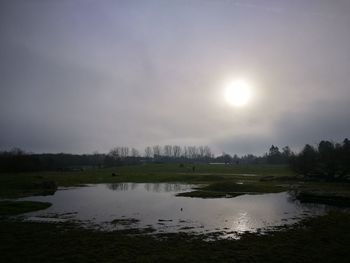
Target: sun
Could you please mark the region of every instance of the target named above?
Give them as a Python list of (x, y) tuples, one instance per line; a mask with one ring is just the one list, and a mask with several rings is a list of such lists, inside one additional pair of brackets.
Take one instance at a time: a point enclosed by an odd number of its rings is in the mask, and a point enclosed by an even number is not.
[(245, 106), (250, 102), (252, 95), (252, 88), (250, 84), (247, 81), (243, 80), (236, 80), (231, 82), (226, 86), (226, 87), (224, 95), (227, 102), (231, 105), (237, 107), (241, 107)]

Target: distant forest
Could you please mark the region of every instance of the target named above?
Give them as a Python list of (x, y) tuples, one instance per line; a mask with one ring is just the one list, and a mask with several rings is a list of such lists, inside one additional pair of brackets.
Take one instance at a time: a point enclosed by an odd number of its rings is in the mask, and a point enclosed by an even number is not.
[(300, 153), (291, 155), (289, 162), (292, 169), (297, 173), (309, 178), (316, 178), (328, 181), (337, 180), (341, 181), (350, 179), (350, 141), (346, 139), (341, 143), (335, 143), (328, 141), (321, 141), (316, 148), (308, 144), (307, 144)]
[(98, 167), (98, 168), (125, 165), (139, 164), (148, 162), (155, 163), (214, 163), (237, 164), (261, 164), (265, 163), (278, 164), (285, 164), (292, 153), (288, 147), (284, 147), (282, 153), (277, 146), (272, 145), (268, 153), (261, 157), (250, 154), (239, 157), (235, 154), (233, 156), (227, 153), (223, 153), (215, 157), (211, 149), (207, 146), (186, 146), (168, 145), (162, 146), (157, 145), (152, 147), (147, 146), (142, 154), (136, 148), (122, 147), (115, 147), (106, 154), (97, 153), (89, 154), (68, 154), (64, 153), (52, 154), (42, 154), (28, 153), (16, 147), (10, 151), (0, 151), (0, 172), (22, 172), (52, 170), (78, 170), (87, 166)]
[(294, 171), (307, 177), (319, 177), (327, 180), (342, 179), (346, 178), (350, 172), (350, 141), (346, 139), (341, 143), (336, 143), (328, 141), (322, 141), (315, 147), (308, 144), (298, 154), (291, 151), (290, 147), (286, 146), (280, 150), (277, 146), (272, 145), (269, 149), (263, 156), (257, 156), (250, 154), (241, 156), (224, 153), (218, 156), (214, 156), (211, 150), (208, 146), (190, 146), (166, 145), (162, 147), (158, 145), (151, 147), (147, 146), (142, 154), (136, 148), (123, 147), (115, 147), (107, 154), (96, 153), (79, 155), (62, 153), (56, 154), (39, 154), (29, 153), (17, 148), (7, 151), (0, 151), (0, 172), (25, 172), (58, 170), (63, 171), (68, 171), (81, 170), (87, 167), (94, 167), (98, 168), (147, 163), (223, 163), (232, 165), (249, 164), (289, 164)]

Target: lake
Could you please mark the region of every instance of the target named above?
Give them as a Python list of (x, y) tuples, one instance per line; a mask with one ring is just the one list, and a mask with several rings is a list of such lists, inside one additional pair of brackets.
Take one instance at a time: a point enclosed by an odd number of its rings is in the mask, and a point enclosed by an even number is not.
[(312, 204), (302, 204), (296, 201), (288, 192), (237, 196), (233, 198), (224, 198), (206, 199), (175, 196), (178, 193), (191, 191), (195, 185), (171, 183), (118, 183), (116, 184), (95, 184), (82, 187), (60, 188), (53, 196), (36, 196), (23, 198), (19, 200), (43, 201), (52, 203), (51, 207), (45, 210), (24, 214), (26, 220), (47, 221), (77, 221), (87, 227), (97, 228), (103, 230), (116, 230), (136, 228), (143, 229), (154, 229), (155, 233), (184, 232), (189, 232), (197, 234), (208, 233), (218, 233), (220, 237), (235, 238), (241, 233), (263, 231), (274, 227), (296, 223), (303, 218), (327, 213), (328, 206)]

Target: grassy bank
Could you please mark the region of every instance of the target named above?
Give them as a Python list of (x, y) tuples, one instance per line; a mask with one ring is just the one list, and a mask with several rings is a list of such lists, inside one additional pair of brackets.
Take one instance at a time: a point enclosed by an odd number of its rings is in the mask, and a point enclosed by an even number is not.
[[(182, 167), (178, 164), (144, 164), (146, 165), (123, 166), (122, 167), (98, 169), (87, 169), (83, 171), (71, 172), (45, 172), (29, 173), (7, 174), (0, 174), (0, 198), (11, 198), (45, 193), (48, 189), (43, 188), (38, 182), (47, 181), (53, 181), (59, 186), (73, 186), (82, 184), (105, 183), (132, 182), (174, 182), (197, 183), (210, 183), (237, 180), (247, 182), (258, 182), (261, 177), (268, 176), (281, 177), (294, 175), (287, 166), (279, 165), (218, 165), (196, 164), (195, 172), (192, 171), (192, 165), (186, 165)], [(255, 175), (257, 176), (246, 176), (246, 174)], [(117, 176), (112, 176), (113, 172)]]
[(265, 235), (246, 234), (239, 240), (221, 240), (213, 242), (204, 242), (201, 236), (191, 236), (184, 234), (165, 234), (155, 237), (144, 235), (131, 235), (126, 232), (102, 232), (85, 230), (73, 225), (3, 221), (0, 225), (0, 253), (2, 262), (23, 262), (23, 258), (28, 262), (328, 262), (350, 262), (350, 214), (334, 212), (324, 216), (306, 220), (291, 228)]
[(29, 212), (46, 209), (47, 208), (51, 206), (51, 204), (49, 203), (44, 202), (24, 201), (0, 201), (0, 216), (5, 216), (16, 215)]
[[(85, 184), (129, 182), (144, 183), (171, 182), (179, 182), (195, 184), (204, 184), (205, 188), (200, 188), (193, 192), (180, 194), (182, 196), (207, 198), (231, 196), (235, 196), (246, 193), (266, 193), (286, 191), (291, 189), (296, 190), (297, 188), (301, 200), (308, 202), (314, 202), (315, 200), (321, 203), (325, 200), (325, 202), (334, 204), (339, 200), (348, 202), (350, 199), (350, 187), (348, 183), (304, 181), (299, 178), (285, 165), (229, 165), (187, 164), (183, 166), (176, 164), (143, 164), (100, 169), (94, 168), (89, 168), (83, 171), (22, 173), (14, 174), (0, 174), (0, 198), (14, 198), (32, 195), (53, 194), (56, 190), (55, 186), (73, 186)], [(47, 187), (47, 185), (54, 185), (54, 187)], [(191, 170), (195, 165), (195, 171)], [(325, 196), (328, 198), (321, 198)]]
[(212, 183), (207, 186), (199, 188), (195, 191), (177, 194), (179, 196), (196, 197), (209, 198), (232, 197), (248, 193), (250, 194), (269, 193), (273, 193), (285, 191), (289, 189), (289, 186), (281, 186), (271, 182), (267, 183), (258, 181), (249, 180), (249, 181), (242, 180), (240, 181), (228, 181)]

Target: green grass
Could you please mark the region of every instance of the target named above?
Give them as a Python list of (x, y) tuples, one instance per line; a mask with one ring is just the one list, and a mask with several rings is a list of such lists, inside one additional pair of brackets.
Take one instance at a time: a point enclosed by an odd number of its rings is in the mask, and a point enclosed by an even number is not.
[[(128, 182), (144, 183), (167, 182), (179, 182), (197, 184), (209, 184), (206, 188), (200, 189), (191, 193), (179, 194), (183, 196), (202, 197), (221, 197), (229, 194), (233, 196), (245, 193), (265, 193), (285, 191), (289, 189), (297, 189), (310, 195), (311, 194), (319, 196), (324, 195), (331, 198), (333, 196), (350, 198), (349, 183), (300, 182), (294, 173), (285, 165), (221, 165), (195, 164), (195, 172), (192, 171), (193, 164), (186, 164), (183, 168), (178, 164), (143, 164), (100, 169), (87, 168), (86, 170), (74, 172), (45, 172), (10, 174), (0, 174), (0, 198), (13, 198), (33, 195), (52, 194), (55, 189), (43, 189), (38, 182), (43, 181), (52, 181), (56, 182), (58, 186), (74, 186), (84, 184)], [(117, 176), (112, 176), (112, 172), (118, 174)], [(246, 174), (254, 175), (256, 176), (245, 176)], [(243, 183), (240, 186), (237, 182)]]
[(224, 182), (214, 183), (204, 188), (206, 190), (214, 191), (229, 192), (235, 192), (239, 193), (242, 192), (261, 193), (280, 192), (287, 189), (284, 189), (286, 188), (273, 184), (269, 183), (255, 182), (250, 182), (241, 184), (237, 184), (236, 182), (227, 181), (229, 182)]
[(187, 192), (176, 194), (176, 196), (188, 197), (197, 198), (220, 198), (227, 197), (228, 194), (229, 194), (229, 197), (235, 197), (241, 195), (241, 193), (234, 193), (218, 192), (212, 191), (198, 190), (194, 190), (196, 191)]
[[(333, 212), (325, 216), (304, 220), (301, 224), (265, 235), (245, 234), (239, 241), (221, 240), (209, 243), (202, 240), (206, 236), (194, 236), (182, 233), (151, 236), (147, 235), (139, 235), (137, 230), (130, 231), (102, 232), (83, 229), (76, 225), (64, 223), (57, 224), (25, 222), (4, 219), (0, 219), (0, 262), (37, 262), (285, 262), (350, 262), (350, 217), (348, 213)], [(60, 186), (71, 186), (94, 183), (143, 182), (149, 183), (162, 182), (181, 182), (203, 185), (195, 191), (180, 195), (196, 197), (224, 197), (228, 194), (234, 196), (249, 192), (254, 193), (281, 192), (289, 189), (327, 196), (349, 196), (349, 184), (300, 181), (286, 166), (256, 165), (196, 165), (196, 170), (192, 173), (192, 164), (181, 167), (177, 164), (146, 164), (104, 169), (87, 169), (81, 172), (50, 172), (11, 174), (0, 174), (0, 197), (18, 197), (46, 193), (48, 189), (43, 189), (39, 181), (54, 181)], [(11, 215), (47, 208), (50, 204), (45, 203), (0, 201), (0, 215)], [(257, 176), (246, 176), (242, 174), (254, 174)], [(111, 175), (116, 172), (118, 176)]]
[(193, 236), (185, 234), (166, 234), (155, 236), (131, 234), (136, 232), (128, 231), (104, 232), (85, 230), (74, 225), (66, 224), (30, 223), (26, 222), (4, 221), (0, 223), (0, 255), (2, 262), (51, 262), (282, 262), (286, 263), (293, 262), (350, 262), (350, 215), (346, 213), (333, 212), (325, 216), (309, 219), (297, 225), (278, 232), (272, 232), (266, 235), (246, 234), (239, 240), (220, 240), (213, 242), (203, 242), (203, 236)]
[(288, 190), (289, 188), (270, 183), (249, 181), (246, 183), (241, 182), (238, 185), (236, 181), (227, 181), (223, 182), (218, 182), (210, 184), (207, 186), (199, 188), (195, 191), (177, 194), (179, 195), (177, 196), (208, 198), (232, 197), (244, 194), (274, 193), (281, 192)]
[[(219, 165), (197, 164), (195, 172), (192, 172), (192, 165), (186, 165), (180, 168), (179, 164), (143, 164), (145, 165), (122, 166), (122, 167), (99, 169), (89, 169), (79, 172), (44, 172), (30, 173), (8, 174), (0, 174), (0, 197), (10, 198), (37, 194), (41, 194), (45, 189), (41, 189), (35, 186), (35, 182), (42, 180), (47, 180), (54, 181), (60, 186), (73, 186), (83, 184), (106, 183), (129, 182), (175, 182), (198, 183), (210, 183), (231, 180), (258, 181), (261, 177), (269, 175), (279, 177), (294, 175), (287, 166), (277, 165)], [(251, 177), (239, 175), (242, 174), (257, 174), (258, 176)], [(111, 173), (117, 173), (118, 176), (113, 177)]]
[(0, 201), (0, 216), (18, 215), (19, 214), (45, 209), (51, 206), (51, 204), (49, 203), (44, 202), (24, 201)]
[[(202, 197), (221, 197), (229, 194), (232, 196), (245, 193), (265, 193), (285, 191), (291, 188), (297, 188), (301, 191), (321, 195), (350, 197), (349, 183), (345, 183), (299, 182), (294, 173), (285, 165), (221, 165), (195, 164), (195, 172), (192, 171), (193, 164), (186, 164), (183, 168), (178, 164), (143, 164), (100, 169), (87, 168), (86, 170), (74, 172), (45, 172), (10, 174), (0, 174), (0, 198), (13, 198), (33, 195), (50, 194), (54, 192), (52, 189), (43, 189), (36, 183), (44, 180), (56, 182), (58, 186), (74, 186), (84, 184), (129, 182), (144, 183), (167, 182), (179, 182), (197, 184), (210, 184), (207, 187), (191, 193), (184, 193), (183, 196)], [(118, 174), (117, 176), (112, 176), (112, 172)], [(246, 174), (254, 175), (256, 176), (245, 176)], [(237, 182), (243, 183), (240, 186)]]

